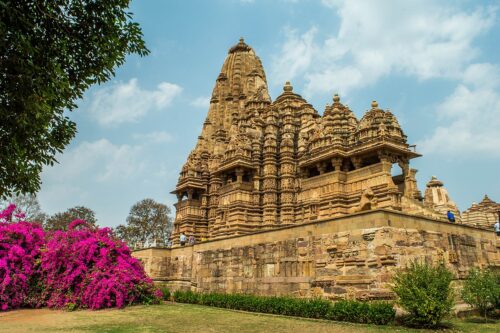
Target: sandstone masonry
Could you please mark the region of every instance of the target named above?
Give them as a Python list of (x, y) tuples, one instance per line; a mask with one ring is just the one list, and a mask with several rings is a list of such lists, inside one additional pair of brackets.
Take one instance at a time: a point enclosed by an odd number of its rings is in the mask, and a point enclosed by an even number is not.
[(212, 291), (235, 293), (248, 293), (264, 295), (293, 295), (301, 297), (321, 296), (333, 299), (344, 298), (369, 299), (387, 299), (392, 297), (389, 287), (392, 276), (397, 269), (416, 259), (434, 263), (443, 262), (453, 271), (457, 279), (463, 278), (471, 267), (500, 267), (500, 243), (493, 232), (463, 225), (458, 225), (388, 210), (376, 210), (328, 220), (314, 222), (298, 226), (285, 227), (275, 230), (205, 242), (191, 246), (168, 249), (152, 248), (134, 252), (134, 256), (142, 260), (148, 273), (155, 281), (166, 283), (173, 289), (188, 289), (205, 292)]

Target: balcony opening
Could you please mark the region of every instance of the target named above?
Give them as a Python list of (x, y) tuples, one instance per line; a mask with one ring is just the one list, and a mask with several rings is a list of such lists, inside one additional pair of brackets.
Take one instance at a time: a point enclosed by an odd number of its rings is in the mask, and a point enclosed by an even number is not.
[(404, 176), (403, 171), (399, 164), (396, 163), (392, 165), (391, 171), (392, 179), (394, 183), (398, 188), (399, 193), (404, 193), (405, 182), (404, 181)]
[(313, 177), (320, 175), (320, 173), (318, 169), (316, 168), (318, 167), (312, 167), (308, 169), (308, 178)]

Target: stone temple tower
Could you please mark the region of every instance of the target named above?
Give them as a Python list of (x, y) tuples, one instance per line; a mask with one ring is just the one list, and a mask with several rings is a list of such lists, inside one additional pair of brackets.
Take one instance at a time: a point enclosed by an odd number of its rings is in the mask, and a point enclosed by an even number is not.
[[(322, 116), (303, 98), (295, 92), (289, 82), (284, 85), (282, 93), (272, 102), (268, 92), (266, 77), (261, 61), (252, 48), (241, 39), (229, 51), (214, 86), (207, 117), (196, 145), (182, 168), (174, 193), (178, 199), (172, 239), (176, 245), (180, 232), (202, 239), (213, 239), (308, 222), (375, 208), (384, 208), (413, 212), (426, 212), (415, 179), (416, 170), (410, 168), (409, 160), (419, 156), (406, 141), (406, 137), (396, 118), (390, 111), (380, 109), (376, 101), (359, 121), (347, 106), (341, 103), (339, 95), (334, 96), (331, 105), (327, 105)], [(402, 171), (402, 175), (392, 176), (391, 170), (396, 163)]]
[(455, 216), (457, 222), (460, 222), (461, 220), (460, 212), (454, 201), (450, 198), (447, 190), (444, 186), (443, 182), (439, 180), (434, 176), (432, 176), (431, 180), (427, 183), (424, 198), (424, 202), (425, 206), (432, 209), (437, 212), (442, 214), (444, 217), (449, 209)]

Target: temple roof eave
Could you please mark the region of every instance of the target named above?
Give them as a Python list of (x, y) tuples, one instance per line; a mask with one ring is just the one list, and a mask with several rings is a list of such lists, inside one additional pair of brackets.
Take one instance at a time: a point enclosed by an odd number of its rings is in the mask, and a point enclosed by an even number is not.
[(370, 145), (362, 144), (364, 145), (354, 148), (343, 147), (339, 148), (326, 147), (322, 150), (314, 151), (314, 157), (305, 156), (299, 159), (299, 167), (306, 167), (331, 158), (340, 157), (344, 158), (364, 155), (384, 149), (398, 153), (405, 156), (409, 159), (420, 157), (422, 155), (398, 144), (395, 144), (389, 141), (377, 141), (379, 142), (374, 142)]
[(190, 177), (186, 179), (183, 179), (177, 184), (176, 189), (170, 192), (172, 194), (176, 194), (184, 191), (188, 189), (196, 189), (206, 191), (206, 186), (203, 181), (204, 180), (198, 179), (194, 179)]
[(226, 171), (234, 169), (240, 167), (248, 169), (256, 169), (256, 167), (252, 161), (250, 160), (239, 158), (238, 158), (223, 162), (215, 172), (214, 170), (214, 174), (220, 174), (225, 172)]

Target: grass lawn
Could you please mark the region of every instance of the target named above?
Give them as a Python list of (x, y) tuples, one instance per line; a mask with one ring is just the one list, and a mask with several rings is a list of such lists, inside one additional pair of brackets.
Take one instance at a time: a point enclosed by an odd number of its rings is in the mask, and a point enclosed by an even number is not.
[[(136, 306), (127, 308), (123, 310), (81, 311), (69, 312), (44, 309), (26, 309), (0, 313), (0, 332), (18, 333), (23, 332), (126, 332), (201, 332), (205, 333), (218, 332), (256, 333), (254, 332), (291, 333), (298, 332), (303, 333), (312, 332), (316, 333), (329, 332), (342, 333), (361, 332), (418, 332), (423, 333), (432, 331), (410, 329), (397, 326), (380, 326), (342, 323), (318, 320), (312, 320), (269, 315), (240, 312), (195, 305), (169, 303), (155, 306)], [(452, 328), (440, 332), (500, 332), (500, 323), (479, 324), (456, 319), (451, 321)]]

